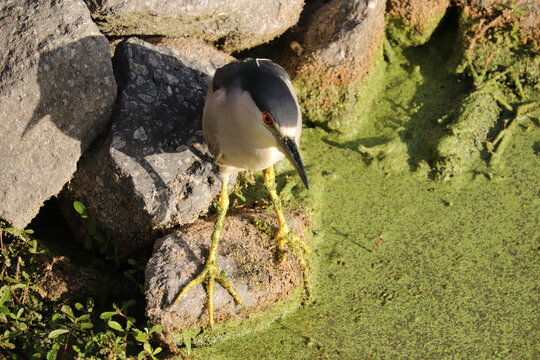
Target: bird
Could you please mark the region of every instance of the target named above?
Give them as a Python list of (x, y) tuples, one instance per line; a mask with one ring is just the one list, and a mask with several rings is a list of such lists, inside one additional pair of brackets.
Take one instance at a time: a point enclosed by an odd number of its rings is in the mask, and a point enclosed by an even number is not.
[(214, 328), (214, 291), (216, 282), (222, 285), (230, 294), (238, 304), (243, 305), (242, 299), (228, 278), (226, 272), (219, 269), (217, 260), (219, 241), (229, 204), (228, 182), (231, 174), (246, 170), (253, 171), (262, 171), (262, 178), (273, 204), (278, 222), (278, 229), (274, 235), (279, 263), (284, 260), (288, 246), (297, 252), (300, 248), (304, 253), (309, 253), (308, 247), (290, 230), (283, 213), (281, 202), (276, 189), (274, 164), (286, 158), (290, 161), (307, 189), (309, 189), (308, 178), (299, 151), (299, 146), (302, 129), (302, 113), (291, 80), (285, 69), (268, 59), (251, 58), (243, 60), (236, 60), (217, 69), (209, 85), (203, 112), (202, 123), (204, 139), (218, 167), (221, 184), (220, 196), (217, 205), (217, 218), (213, 229), (208, 256), (202, 271), (183, 287), (172, 303), (173, 308), (193, 286), (204, 283), (206, 287), (207, 297), (207, 307), (210, 329)]

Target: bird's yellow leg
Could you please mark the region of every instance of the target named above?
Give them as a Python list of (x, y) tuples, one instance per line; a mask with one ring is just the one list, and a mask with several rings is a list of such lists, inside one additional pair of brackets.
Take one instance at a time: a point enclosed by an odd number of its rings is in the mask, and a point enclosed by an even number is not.
[(172, 305), (173, 308), (185, 295), (193, 286), (203, 283), (205, 282), (208, 299), (208, 306), (209, 322), (210, 328), (213, 328), (214, 322), (214, 297), (215, 281), (222, 285), (233, 297), (238, 304), (242, 304), (242, 301), (238, 293), (229, 280), (225, 271), (220, 271), (218, 265), (217, 260), (219, 240), (228, 208), (229, 204), (228, 186), (228, 182), (225, 178), (222, 183), (219, 201), (217, 209), (217, 219), (212, 233), (211, 244), (208, 257), (203, 269), (196, 277), (187, 284), (177, 296)]
[(283, 213), (281, 201), (277, 193), (276, 187), (274, 166), (268, 168), (263, 170), (263, 178), (264, 184), (268, 191), (274, 207), (278, 222), (278, 230), (274, 235), (276, 240), (278, 255), (278, 261), (280, 262), (284, 260), (286, 255), (285, 250), (287, 244), (301, 258), (302, 252), (307, 254), (311, 253), (306, 244), (295, 234), (291, 232), (285, 218)]

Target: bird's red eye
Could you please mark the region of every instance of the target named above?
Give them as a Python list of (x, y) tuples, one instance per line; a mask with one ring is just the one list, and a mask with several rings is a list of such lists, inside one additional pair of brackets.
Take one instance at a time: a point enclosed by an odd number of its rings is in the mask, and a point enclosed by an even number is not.
[(267, 125), (271, 125), (273, 122), (272, 116), (268, 113), (263, 113), (262, 118), (263, 122)]

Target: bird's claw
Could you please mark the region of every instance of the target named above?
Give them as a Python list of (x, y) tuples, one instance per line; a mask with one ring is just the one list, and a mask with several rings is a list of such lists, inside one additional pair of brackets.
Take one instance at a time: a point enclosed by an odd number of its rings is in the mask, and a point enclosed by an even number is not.
[(301, 268), (307, 298), (311, 298), (310, 283), (308, 275), (311, 269), (309, 261), (306, 257), (311, 254), (311, 251), (305, 242), (296, 234), (287, 227), (284, 226), (277, 231), (269, 224), (264, 220), (254, 217), (253, 222), (259, 230), (274, 238), (276, 242), (277, 262), (280, 263), (284, 261), (289, 253), (292, 252), (296, 257)]
[(213, 330), (214, 320), (214, 300), (215, 282), (217, 282), (226, 289), (239, 305), (244, 305), (238, 293), (230, 281), (225, 270), (219, 270), (217, 264), (208, 261), (207, 263), (201, 272), (185, 286), (177, 296), (171, 306), (171, 308), (178, 304), (189, 290), (194, 286), (205, 282), (208, 301), (209, 327)]
[(293, 232), (289, 231), (283, 234), (281, 235), (279, 231), (275, 236), (277, 247), (277, 254), (278, 262), (280, 263), (285, 260), (289, 252), (289, 248), (298, 258), (302, 258), (306, 255), (310, 255), (311, 251), (305, 242), (297, 235)]

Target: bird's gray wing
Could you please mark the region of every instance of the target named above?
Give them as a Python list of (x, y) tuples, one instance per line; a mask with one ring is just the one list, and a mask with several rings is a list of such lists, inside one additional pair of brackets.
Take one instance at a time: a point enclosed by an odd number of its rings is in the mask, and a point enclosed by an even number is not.
[(215, 158), (217, 163), (222, 155), (220, 151), (218, 134), (219, 128), (219, 121), (223, 112), (223, 108), (225, 99), (225, 93), (223, 89), (219, 89), (215, 92), (212, 87), (209, 87), (204, 107), (202, 123), (204, 139), (211, 153)]

